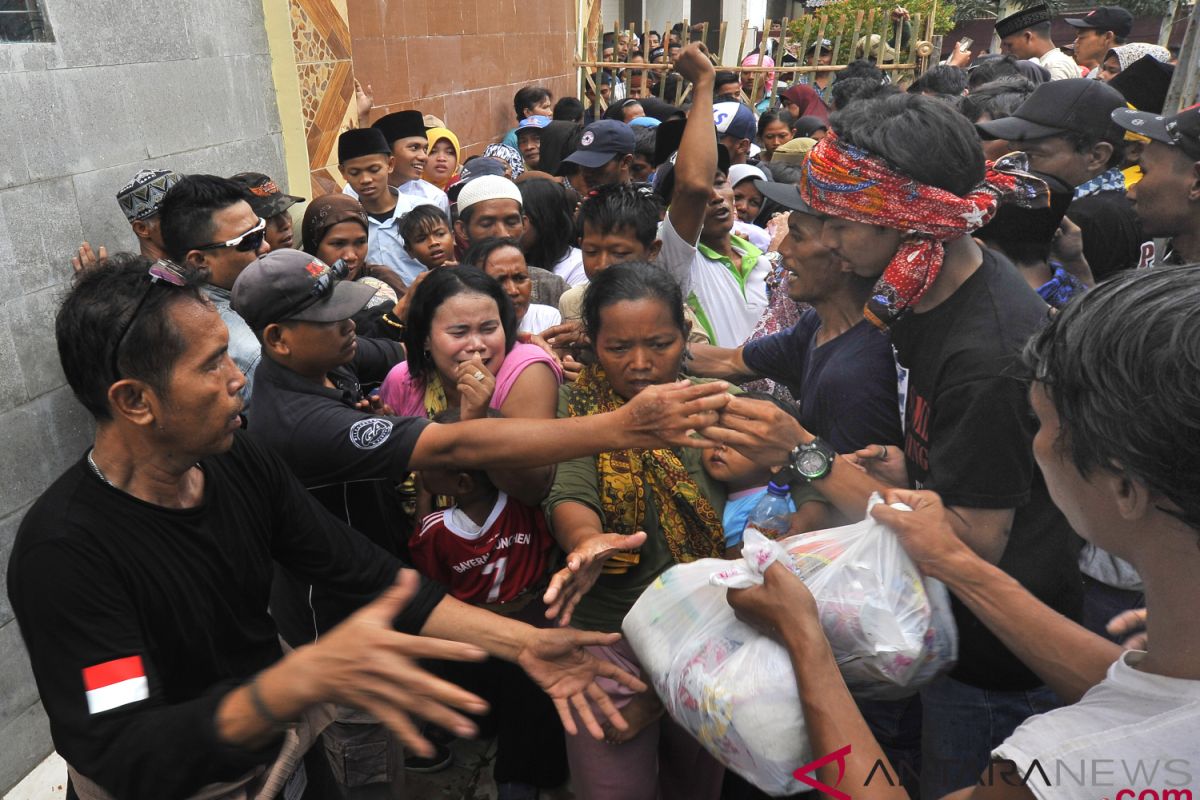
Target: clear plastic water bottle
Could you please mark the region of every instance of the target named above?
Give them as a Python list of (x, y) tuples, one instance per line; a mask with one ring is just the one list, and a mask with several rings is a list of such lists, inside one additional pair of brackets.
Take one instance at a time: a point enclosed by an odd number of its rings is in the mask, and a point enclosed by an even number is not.
[(771, 480), (767, 487), (767, 493), (758, 501), (747, 520), (747, 529), (754, 528), (771, 540), (785, 537), (790, 527), (792, 508), (787, 484), (780, 485)]

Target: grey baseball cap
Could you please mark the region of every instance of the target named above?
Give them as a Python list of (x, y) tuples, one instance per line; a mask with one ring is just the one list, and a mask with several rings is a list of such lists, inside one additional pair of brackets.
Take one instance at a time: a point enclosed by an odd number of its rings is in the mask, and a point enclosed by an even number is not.
[(239, 275), (232, 290), (231, 305), (253, 330), (261, 331), (270, 324), (291, 321), (326, 323), (345, 320), (364, 308), (377, 291), (373, 287), (348, 281), (340, 281), (330, 267), (319, 259), (294, 249), (273, 250), (254, 262)]

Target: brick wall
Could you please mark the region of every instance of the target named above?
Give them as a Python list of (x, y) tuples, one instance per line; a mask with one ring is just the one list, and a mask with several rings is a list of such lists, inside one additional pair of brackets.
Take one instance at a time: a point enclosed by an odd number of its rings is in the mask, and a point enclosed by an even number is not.
[(547, 86), (557, 97), (575, 92), (575, 9), (572, 0), (347, 0), (356, 79), (373, 87), (374, 99), (371, 120), (397, 110), (416, 109), (443, 119), (459, 138), (466, 155), (476, 154), (515, 125), (511, 97), (521, 86), (536, 83)]

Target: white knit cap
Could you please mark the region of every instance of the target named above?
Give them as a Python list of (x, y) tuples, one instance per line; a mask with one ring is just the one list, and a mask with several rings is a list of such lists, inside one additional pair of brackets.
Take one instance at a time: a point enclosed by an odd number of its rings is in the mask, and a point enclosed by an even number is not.
[(522, 197), (517, 185), (505, 177), (494, 175), (483, 175), (470, 180), (462, 187), (457, 200), (457, 208), (460, 213), (467, 208), (481, 201), (497, 199), (511, 199), (522, 207)]

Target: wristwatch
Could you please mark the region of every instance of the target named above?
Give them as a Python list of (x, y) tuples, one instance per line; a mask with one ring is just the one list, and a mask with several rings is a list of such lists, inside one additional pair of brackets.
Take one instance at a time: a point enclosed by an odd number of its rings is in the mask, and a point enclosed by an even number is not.
[(789, 456), (790, 467), (795, 475), (810, 482), (821, 479), (828, 475), (831, 470), (837, 452), (826, 442), (819, 438), (815, 438), (810, 443), (799, 445), (792, 450)]

